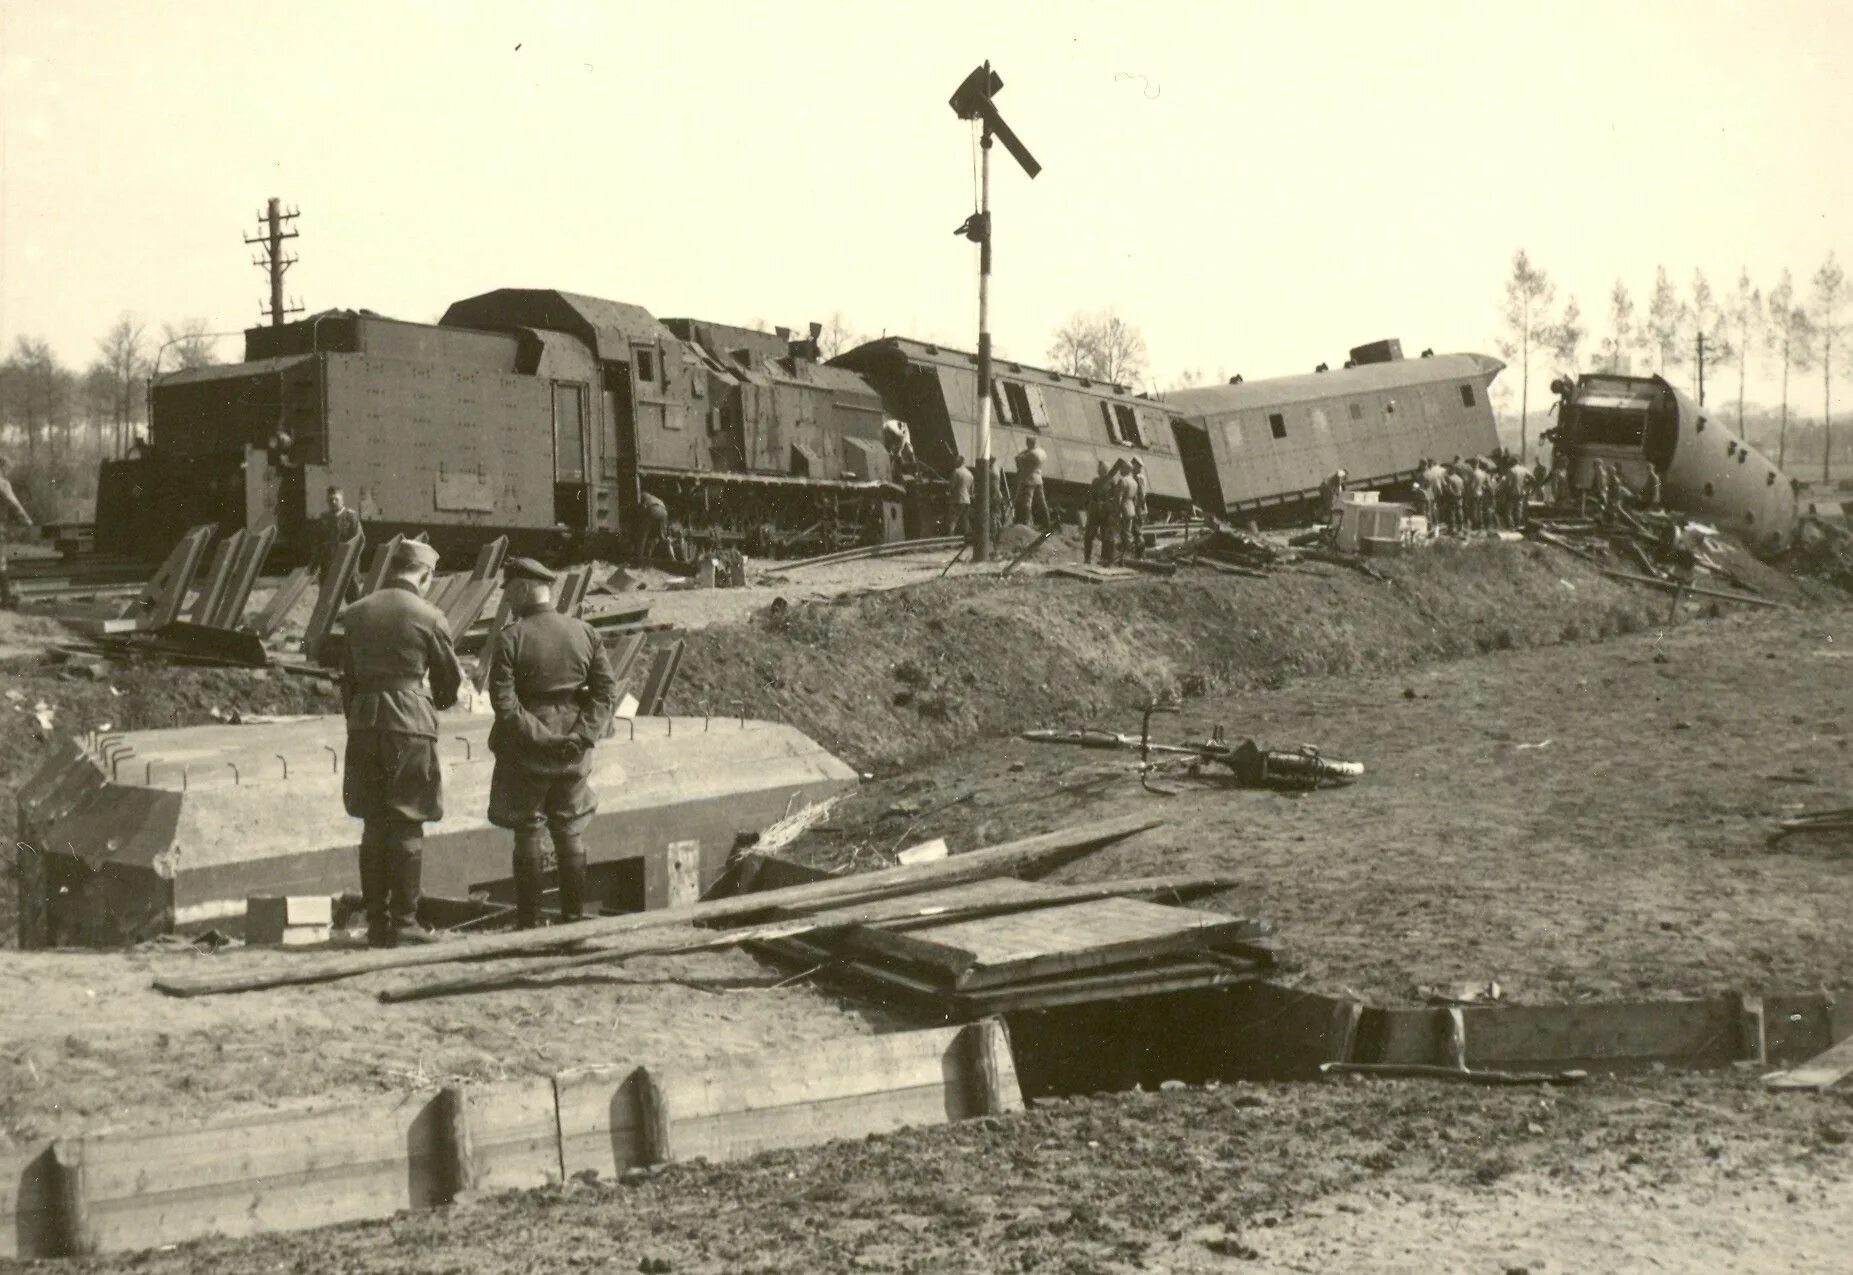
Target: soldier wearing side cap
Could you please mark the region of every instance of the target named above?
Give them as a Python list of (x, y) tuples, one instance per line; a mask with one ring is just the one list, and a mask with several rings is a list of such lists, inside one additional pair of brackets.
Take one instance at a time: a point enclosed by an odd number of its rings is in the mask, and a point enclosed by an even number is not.
[(348, 729), (342, 794), (348, 814), (365, 821), (358, 858), (370, 946), (382, 947), (431, 939), (417, 921), (422, 861), (423, 824), (442, 819), (442, 776), (436, 750), (437, 710), (454, 706), (462, 679), (444, 614), (425, 599), (439, 558), (427, 543), (407, 541), (395, 549), (383, 587), (344, 609), (343, 704)]
[(585, 857), (580, 838), (598, 803), (588, 782), (592, 749), (606, 729), (616, 702), (616, 682), (600, 639), (590, 626), (555, 609), (550, 592), (554, 574), (532, 559), (515, 558), (504, 566), (504, 588), (510, 593), (512, 621), (497, 638), (489, 668), (488, 691), (495, 717), (489, 742), (495, 757), (488, 813), (490, 823), (514, 832), (513, 868), (518, 926), (525, 929), (538, 925), (543, 872), (543, 836), (550, 836), (558, 868), (561, 922), (577, 921), (584, 916)]

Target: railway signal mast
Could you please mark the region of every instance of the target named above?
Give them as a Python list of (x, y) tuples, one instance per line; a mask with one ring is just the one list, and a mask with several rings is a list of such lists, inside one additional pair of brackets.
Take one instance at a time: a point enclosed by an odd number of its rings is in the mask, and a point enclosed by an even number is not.
[(265, 251), (253, 258), (253, 265), (266, 270), (270, 285), (269, 315), (272, 326), (284, 324), (287, 315), (302, 313), (302, 305), (285, 306), (282, 276), (299, 258), (285, 255), (282, 247), (285, 240), (299, 237), (299, 232), (292, 228), (285, 230), (284, 223), (292, 222), (300, 215), (298, 210), (282, 211), (279, 198), (273, 197), (268, 200), (266, 212), (258, 214), (258, 223), (265, 232), (255, 237), (245, 236), (245, 244), (261, 245)]
[(986, 61), (967, 76), (949, 101), (953, 111), (962, 120), (978, 119), (982, 121), (980, 200), (979, 212), (957, 231), (980, 245), (978, 368), (978, 406), (979, 426), (975, 472), (977, 524), (972, 561), (986, 562), (990, 552), (992, 478), (991, 433), (992, 388), (991, 341), (989, 326), (989, 285), (992, 263), (992, 242), (989, 200), (992, 137), (997, 136), (1031, 179), (1035, 178), (1042, 168), (997, 112), (992, 100), (1004, 83)]

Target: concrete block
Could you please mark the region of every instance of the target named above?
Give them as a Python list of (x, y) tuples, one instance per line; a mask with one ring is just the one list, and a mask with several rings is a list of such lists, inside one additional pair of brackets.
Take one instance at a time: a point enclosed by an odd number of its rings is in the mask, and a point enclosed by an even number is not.
[(333, 922), (333, 900), (329, 895), (308, 896), (256, 896), (247, 898), (245, 913), (245, 941), (254, 944), (298, 945), (326, 941), (331, 931)]

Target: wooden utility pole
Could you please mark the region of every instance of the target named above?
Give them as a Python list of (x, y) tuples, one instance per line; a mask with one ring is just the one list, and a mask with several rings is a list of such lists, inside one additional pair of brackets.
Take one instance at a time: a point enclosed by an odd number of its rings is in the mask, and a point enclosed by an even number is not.
[(1706, 338), (1702, 331), (1697, 334), (1696, 340), (1697, 350), (1697, 390), (1698, 404), (1702, 407), (1705, 402), (1705, 356)]
[(284, 224), (295, 220), (299, 215), (298, 209), (283, 213), (278, 197), (268, 199), (266, 212), (258, 214), (258, 222), (264, 232), (255, 237), (246, 236), (244, 243), (259, 245), (265, 250), (253, 259), (253, 264), (267, 272), (269, 279), (269, 301), (267, 310), (272, 326), (284, 324), (287, 315), (301, 313), (302, 306), (285, 306), (283, 287), (283, 277), (288, 268), (297, 262), (298, 257), (284, 255), (283, 242), (300, 236), (294, 228), (285, 229)]

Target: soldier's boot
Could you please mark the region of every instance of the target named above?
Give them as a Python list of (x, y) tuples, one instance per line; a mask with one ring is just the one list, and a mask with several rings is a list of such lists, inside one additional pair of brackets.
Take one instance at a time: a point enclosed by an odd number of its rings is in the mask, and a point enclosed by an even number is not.
[(392, 830), (390, 843), (390, 865), (392, 889), (391, 915), (396, 944), (426, 943), (437, 940), (441, 935), (423, 928), (417, 918), (422, 871), (423, 825), (412, 824)]
[(367, 943), (373, 947), (391, 947), (395, 939), (390, 913), (390, 898), (392, 887), (391, 852), (382, 831), (369, 822), (365, 828), (359, 848), (359, 864), (361, 888), (367, 925)]
[(568, 833), (555, 833), (553, 839), (558, 875), (561, 923), (569, 923), (584, 919), (585, 876), (585, 852), (578, 836)]
[(513, 857), (513, 874), (515, 890), (517, 927), (524, 930), (538, 928), (540, 905), (543, 888), (543, 828), (527, 829), (516, 829)]

